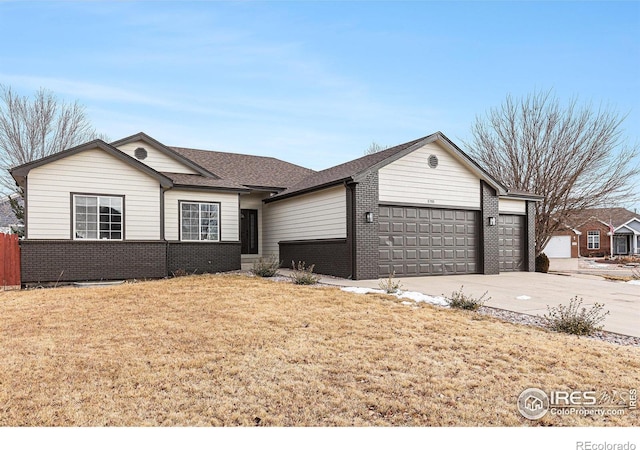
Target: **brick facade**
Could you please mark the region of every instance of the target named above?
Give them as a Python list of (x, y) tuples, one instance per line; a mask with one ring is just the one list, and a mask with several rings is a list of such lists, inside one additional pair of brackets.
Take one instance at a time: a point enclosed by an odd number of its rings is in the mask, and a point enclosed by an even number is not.
[(283, 267), (290, 268), (293, 260), (296, 264), (300, 261), (305, 262), (307, 267), (313, 264), (315, 273), (335, 276), (345, 278), (351, 277), (351, 265), (350, 250), (346, 239), (327, 239), (325, 240), (293, 241), (279, 243), (279, 252)]
[(21, 283), (55, 282), (126, 279), (137, 278), (159, 278), (167, 275), (166, 264), (166, 243), (161, 241), (84, 241), (62, 240), (24, 240), (20, 242), (21, 250)]
[[(378, 265), (378, 260), (379, 256), (378, 251), (379, 238), (378, 221), (378, 207), (379, 197), (378, 182), (379, 178), (376, 170), (367, 175), (364, 179), (354, 186), (355, 192), (355, 205), (353, 217), (352, 216), (355, 243), (353, 247), (354, 249), (354, 270), (353, 279), (359, 280), (366, 279), (377, 279), (379, 270)], [(365, 213), (373, 212), (373, 223), (367, 223), (365, 219)]]
[[(499, 274), (499, 229), (497, 222), (499, 215), (499, 206), (498, 197), (496, 191), (483, 181), (481, 181), (481, 219), (480, 232), (481, 246), (480, 250), (481, 258), (479, 273), (488, 274)], [(494, 217), (496, 221), (496, 226), (489, 226), (489, 217)]]
[(179, 268), (191, 273), (217, 272), (240, 269), (240, 243), (189, 243), (157, 241), (84, 241), (62, 240), (24, 240), (20, 242), (21, 250), (21, 275), (22, 283), (66, 282), (75, 281), (159, 278), (166, 277)]
[(178, 270), (183, 270), (190, 274), (195, 272), (196, 274), (222, 272), (234, 270), (239, 270), (241, 267), (241, 244), (238, 242), (172, 242), (168, 242), (167, 257), (167, 268), (169, 276)]
[[(579, 229), (582, 234), (579, 237), (579, 250), (581, 256), (590, 257), (600, 257), (611, 254), (611, 240), (609, 235), (608, 237), (609, 227), (598, 220), (594, 219), (580, 225)], [(588, 248), (588, 231), (599, 231), (599, 248)]]

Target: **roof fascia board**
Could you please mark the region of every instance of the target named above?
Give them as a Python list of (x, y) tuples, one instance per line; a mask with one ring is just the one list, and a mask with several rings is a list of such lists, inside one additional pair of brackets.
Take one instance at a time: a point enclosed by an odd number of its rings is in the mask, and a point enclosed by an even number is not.
[(113, 156), (121, 161), (158, 180), (162, 187), (166, 188), (173, 186), (172, 180), (114, 147), (99, 139), (86, 143), (48, 156), (22, 165), (10, 170), (13, 177), (18, 181), (15, 177), (26, 177), (30, 170), (73, 155), (80, 153), (84, 151), (98, 148)]
[(156, 148), (163, 153), (192, 169), (204, 176), (219, 179), (219, 177), (191, 160), (181, 155), (165, 145), (148, 135), (142, 132), (113, 142), (110, 144), (115, 147), (137, 141), (142, 141)]
[(222, 191), (231, 192), (246, 193), (250, 193), (249, 189), (236, 188), (228, 187), (217, 187), (196, 185), (180, 184), (174, 184), (173, 187), (175, 189), (191, 190), (204, 191)]
[(545, 196), (542, 196), (534, 194), (530, 194), (510, 193), (509, 192), (505, 195), (500, 195), (499, 197), (501, 198), (519, 200), (524, 200), (538, 202), (543, 200)]
[(290, 198), (309, 193), (325, 189), (331, 187), (341, 185), (353, 180), (351, 177), (347, 177), (320, 185), (315, 186), (304, 189), (288, 194), (280, 194), (275, 197), (267, 198), (262, 201), (265, 203), (269, 203)]

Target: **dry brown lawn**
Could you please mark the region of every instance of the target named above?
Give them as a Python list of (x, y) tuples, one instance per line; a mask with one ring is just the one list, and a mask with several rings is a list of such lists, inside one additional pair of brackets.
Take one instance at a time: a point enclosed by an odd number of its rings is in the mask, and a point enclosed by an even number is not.
[(549, 416), (535, 422), (522, 418), (516, 409), (516, 398), (526, 387), (607, 391), (640, 387), (640, 350), (498, 321), (484, 316), (428, 306), (409, 307), (388, 296), (348, 294), (335, 288), (304, 287), (254, 278), (228, 275), (187, 277), (92, 289), (62, 288), (0, 293), (0, 361), (0, 425), (7, 426), (234, 426), (401, 426), (638, 425), (638, 411), (631, 411), (620, 417)]

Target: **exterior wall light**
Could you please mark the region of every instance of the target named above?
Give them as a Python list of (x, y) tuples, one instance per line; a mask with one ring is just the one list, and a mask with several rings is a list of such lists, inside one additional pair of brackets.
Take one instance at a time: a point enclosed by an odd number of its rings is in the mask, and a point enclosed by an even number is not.
[(489, 224), (489, 226), (495, 226), (496, 224), (496, 217), (490, 217), (488, 218)]
[(371, 212), (366, 212), (365, 215), (365, 222), (368, 223), (372, 223), (374, 222), (373, 213)]

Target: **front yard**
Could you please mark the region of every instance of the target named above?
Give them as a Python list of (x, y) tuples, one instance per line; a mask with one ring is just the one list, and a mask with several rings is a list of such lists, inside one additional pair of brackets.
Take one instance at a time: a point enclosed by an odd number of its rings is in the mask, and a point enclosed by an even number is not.
[(234, 426), (408, 426), (631, 425), (639, 423), (638, 410), (612, 417), (548, 414), (538, 422), (523, 418), (516, 409), (516, 398), (527, 387), (605, 392), (640, 388), (640, 349), (556, 334), (479, 315), (425, 305), (411, 307), (390, 296), (349, 294), (334, 288), (305, 287), (236, 275), (186, 277), (94, 289), (62, 288), (0, 293), (0, 361), (0, 426), (169, 426), (173, 425)]

